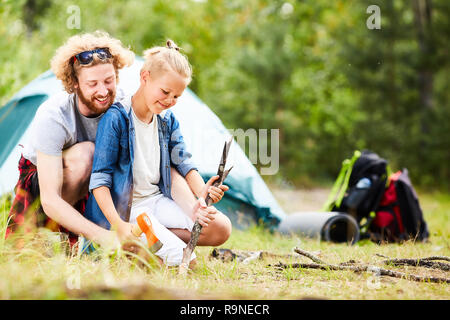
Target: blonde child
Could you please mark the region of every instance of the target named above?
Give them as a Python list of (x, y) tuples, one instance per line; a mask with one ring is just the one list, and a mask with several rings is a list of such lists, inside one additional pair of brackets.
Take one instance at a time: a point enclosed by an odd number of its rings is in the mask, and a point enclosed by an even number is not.
[[(164, 245), (156, 254), (166, 265), (173, 266), (181, 263), (183, 249), (188, 241), (194, 221), (198, 219), (204, 230), (199, 240), (199, 245), (219, 245), (227, 240), (231, 232), (231, 224), (229, 219), (213, 207), (206, 207), (204, 199), (208, 193), (216, 203), (229, 187), (211, 187), (212, 183), (218, 176), (212, 177), (206, 185), (191, 160), (191, 155), (187, 152), (178, 122), (169, 109), (176, 104), (177, 100), (191, 81), (192, 69), (187, 59), (172, 41), (168, 40), (165, 47), (155, 47), (144, 51), (145, 62), (140, 73), (140, 87), (129, 100), (113, 104), (100, 121), (97, 133), (92, 173), (89, 187), (90, 193), (86, 209), (86, 218), (106, 228), (115, 228), (122, 241), (136, 239), (131, 230), (137, 216), (145, 211), (149, 215), (156, 235)], [(186, 187), (178, 193), (183, 195), (177, 204), (172, 198), (171, 179), (175, 176), (171, 170), (177, 170), (186, 180)]]

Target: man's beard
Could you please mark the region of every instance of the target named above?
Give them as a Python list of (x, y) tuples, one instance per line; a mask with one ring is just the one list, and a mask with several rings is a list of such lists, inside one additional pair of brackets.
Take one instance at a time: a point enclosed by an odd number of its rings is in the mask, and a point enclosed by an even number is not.
[(81, 88), (77, 88), (77, 94), (81, 102), (93, 113), (94, 113), (93, 116), (97, 116), (103, 113), (114, 103), (115, 95), (115, 91), (113, 92), (112, 90), (108, 89), (107, 99), (109, 99), (108, 103), (104, 106), (99, 107), (96, 102), (96, 97), (99, 97), (97, 96), (93, 96), (89, 99), (85, 97), (80, 89)]

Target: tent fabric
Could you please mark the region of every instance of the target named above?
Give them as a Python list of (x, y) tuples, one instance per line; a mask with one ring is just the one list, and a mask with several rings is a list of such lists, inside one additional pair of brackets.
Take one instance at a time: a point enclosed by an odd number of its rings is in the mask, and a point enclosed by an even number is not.
[(46, 95), (35, 95), (33, 96), (26, 97), (19, 101), (10, 102), (2, 108), (0, 110), (0, 135), (2, 138), (0, 141), (0, 163), (3, 163), (14, 148), (16, 144), (28, 127), (39, 105), (48, 98)]
[[(272, 229), (286, 216), (284, 212), (253, 165), (238, 144), (234, 141), (231, 147), (226, 167), (234, 165), (225, 182), (230, 188), (222, 200), (217, 204), (217, 208), (229, 216), (235, 226), (244, 228), (256, 222), (262, 222)], [(39, 105), (52, 95), (63, 90), (62, 86), (51, 71), (47, 71), (31, 82), (16, 94), (4, 107), (0, 108), (0, 131), (1, 137), (0, 146), (0, 194), (11, 191), (14, 187), (18, 177), (17, 165), (21, 152), (20, 144), (24, 144), (27, 140), (28, 128)], [(206, 179), (216, 174), (225, 141), (228, 141), (231, 135), (217, 115), (188, 88), (179, 99), (177, 105), (171, 109), (179, 121), (182, 134), (202, 177)], [(134, 93), (139, 86), (139, 72), (143, 63), (143, 58), (137, 57), (135, 63), (130, 67), (119, 70), (119, 86), (127, 93)]]

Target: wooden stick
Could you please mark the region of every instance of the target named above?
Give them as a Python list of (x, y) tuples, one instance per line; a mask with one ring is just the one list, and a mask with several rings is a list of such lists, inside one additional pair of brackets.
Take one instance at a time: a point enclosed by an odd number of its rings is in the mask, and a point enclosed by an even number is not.
[[(179, 275), (186, 275), (188, 270), (191, 256), (197, 244), (202, 228), (197, 219), (194, 224), (189, 242), (186, 247), (183, 251), (183, 256), (182, 261), (179, 267)], [(222, 153), (222, 157), (217, 172), (218, 178), (212, 185), (216, 187), (220, 186), (222, 184), (233, 167), (231, 167), (227, 170), (225, 170), (226, 163), (230, 147), (233, 140), (233, 136), (231, 136), (230, 140), (225, 143)], [(208, 194), (205, 200), (207, 206), (212, 205), (213, 201)]]
[(191, 234), (191, 238), (186, 247), (183, 251), (183, 255), (182, 262), (179, 267), (179, 274), (182, 275), (186, 275), (188, 270), (191, 256), (197, 244), (202, 228), (202, 227), (198, 222), (198, 220), (195, 221)]
[[(431, 257), (419, 258), (417, 259), (421, 260), (430, 261), (434, 260), (438, 260), (449, 261), (450, 263), (450, 257), (444, 256), (429, 256)], [(374, 254), (377, 256), (389, 259), (391, 259), (390, 257), (380, 254)]]
[(417, 259), (389, 259), (391, 260), (387, 260), (383, 261), (384, 264), (389, 265), (400, 266), (404, 265), (417, 266), (435, 269), (439, 269), (445, 271), (450, 271), (450, 264), (439, 262), (430, 261)]
[[(182, 261), (179, 267), (179, 275), (186, 275), (188, 270), (191, 256), (197, 244), (199, 237), (201, 233), (202, 227), (197, 219), (194, 224), (191, 233), (191, 237), (186, 247), (183, 251), (183, 256)], [(227, 173), (220, 177), (212, 185), (216, 187), (221, 185), (227, 174)], [(208, 194), (205, 201), (207, 206), (211, 205), (213, 201)]]
[(450, 257), (444, 256), (430, 256), (432, 257), (422, 258), (422, 260), (440, 260), (449, 261), (450, 263)]
[(313, 261), (319, 264), (328, 264), (322, 260), (310, 253), (295, 246), (294, 251), (299, 254), (307, 257)]
[(284, 264), (280, 262), (276, 265), (274, 267), (286, 269), (287, 268), (309, 268), (325, 270), (331, 270), (352, 271), (357, 273), (362, 272), (371, 272), (376, 273), (381, 276), (382, 275), (398, 278), (401, 278), (413, 281), (423, 282), (444, 283), (450, 283), (450, 278), (432, 277), (427, 277), (419, 276), (411, 274), (406, 274), (401, 272), (389, 270), (370, 265), (356, 266), (350, 266), (322, 264), (303, 264), (299, 263), (289, 264)]
[(306, 251), (296, 247), (294, 251), (299, 254), (307, 257), (318, 264), (284, 264), (280, 262), (276, 267), (285, 268), (313, 268), (325, 270), (340, 270), (358, 272), (374, 272), (380, 275), (384, 275), (393, 277), (398, 278), (403, 278), (408, 280), (424, 282), (445, 283), (450, 283), (450, 278), (432, 277), (426, 277), (389, 270), (374, 266), (370, 265), (353, 266), (351, 265), (335, 265), (329, 264), (318, 258), (312, 254)]
[(401, 258), (400, 259), (394, 258), (390, 258), (384, 255), (376, 254), (376, 255), (388, 259), (383, 261), (384, 264), (389, 265), (399, 266), (404, 265), (417, 266), (435, 269), (439, 269), (445, 271), (450, 271), (450, 264), (436, 261), (433, 260), (445, 260), (450, 261), (450, 257), (440, 256), (435, 256), (424, 258), (415, 258), (417, 259), (411, 258), (407, 259)]

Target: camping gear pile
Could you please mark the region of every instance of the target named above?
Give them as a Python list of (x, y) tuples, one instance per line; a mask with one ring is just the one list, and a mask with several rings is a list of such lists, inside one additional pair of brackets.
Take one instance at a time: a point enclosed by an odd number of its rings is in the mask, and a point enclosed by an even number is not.
[(408, 170), (405, 169), (392, 173), (386, 160), (373, 152), (366, 150), (362, 152), (355, 151), (354, 156), (344, 161), (341, 171), (337, 179), (324, 209), (329, 211), (338, 212), (352, 216), (357, 222), (360, 229), (360, 238), (368, 238), (376, 242), (400, 242), (410, 240), (427, 241), (429, 234), (417, 195), (408, 176)]
[(278, 230), (283, 234), (290, 234), (295, 233), (327, 241), (354, 244), (362, 239), (369, 239), (378, 243), (410, 241), (426, 241), (429, 236), (427, 225), (424, 219), (417, 195), (408, 176), (408, 169), (403, 169), (392, 174), (387, 161), (373, 152), (366, 150), (362, 152), (355, 151), (353, 157), (343, 161), (342, 167), (329, 196), (321, 212), (300, 212), (289, 215), (279, 223)]

